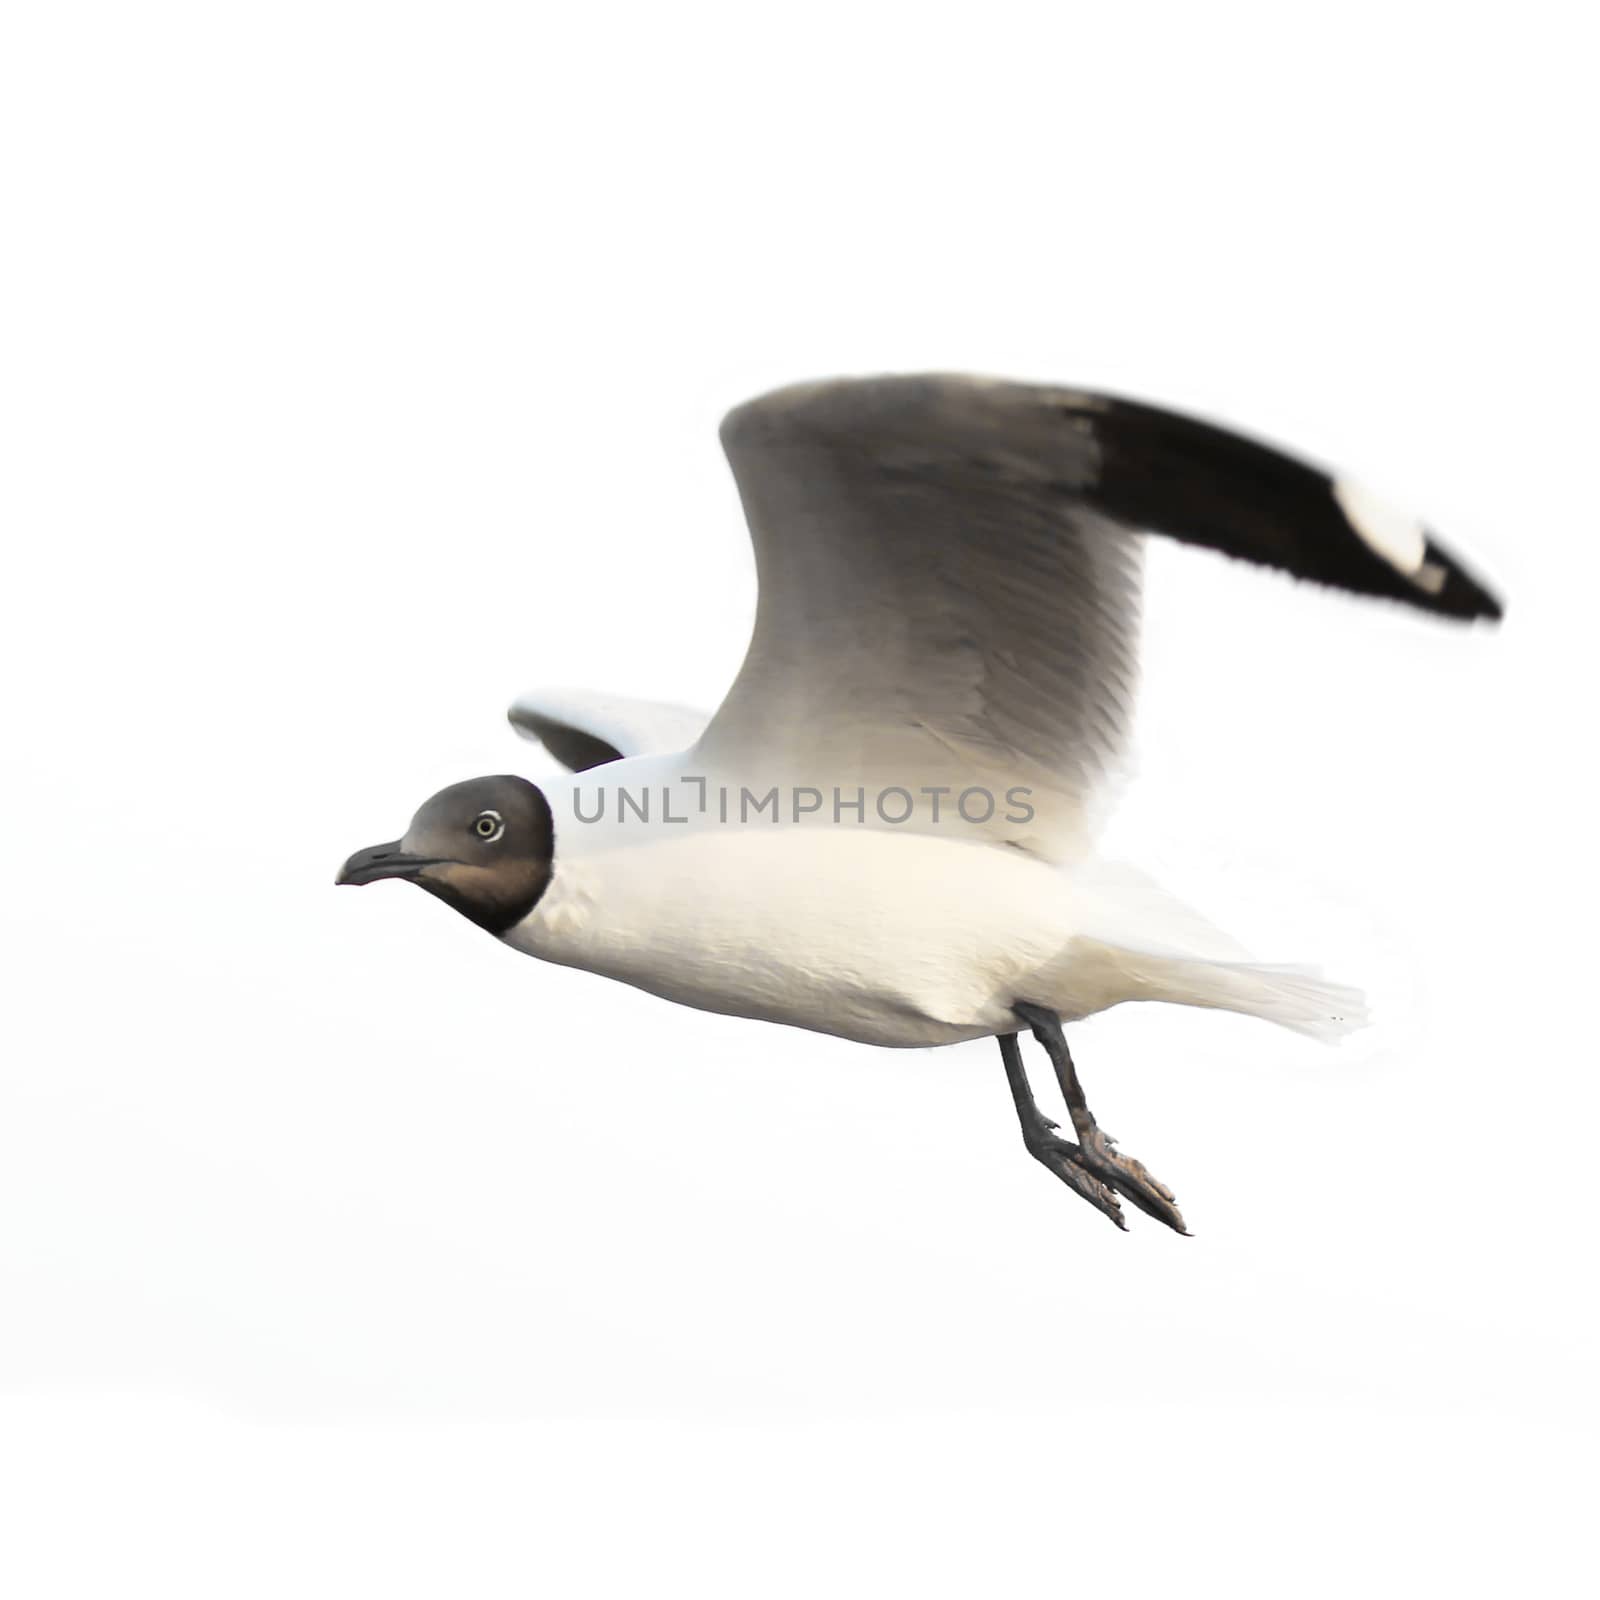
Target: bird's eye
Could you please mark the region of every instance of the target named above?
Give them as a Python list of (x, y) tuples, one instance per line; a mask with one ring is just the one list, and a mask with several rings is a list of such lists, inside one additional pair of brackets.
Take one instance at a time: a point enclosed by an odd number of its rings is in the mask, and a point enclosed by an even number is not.
[(483, 842), (493, 842), (499, 839), (504, 831), (504, 821), (499, 813), (491, 810), (486, 810), (478, 815), (473, 824), (473, 831)]

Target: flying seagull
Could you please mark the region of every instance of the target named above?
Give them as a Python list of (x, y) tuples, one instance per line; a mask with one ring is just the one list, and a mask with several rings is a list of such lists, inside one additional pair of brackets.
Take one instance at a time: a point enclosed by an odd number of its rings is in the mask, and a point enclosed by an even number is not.
[[(1160, 534), (1321, 583), (1460, 620), (1501, 617), (1497, 599), (1421, 526), (1348, 481), (1229, 431), (1145, 405), (1088, 392), (955, 376), (892, 376), (790, 386), (734, 409), (720, 430), (751, 532), (760, 587), (753, 634), (743, 666), (717, 713), (557, 690), (523, 696), (509, 717), (570, 770), (553, 781), (490, 776), (447, 787), (422, 805), (402, 838), (351, 855), (337, 882), (412, 881), (518, 951), (608, 976), (686, 1005), (886, 1046), (925, 1047), (996, 1037), (1028, 1153), (1121, 1227), (1121, 1199), (1186, 1233), (1173, 1192), (1115, 1146), (1090, 1113), (1062, 1025), (1132, 999), (1221, 1008), (1331, 1037), (1362, 1021), (1359, 996), (1292, 968), (1261, 966), (1150, 881), (1095, 852), (1102, 803), (1127, 734), (1134, 688), (1144, 538)], [(1026, 1028), (1052, 1061), (1075, 1135), (1071, 1140), (1036, 1106), (1018, 1043)]]

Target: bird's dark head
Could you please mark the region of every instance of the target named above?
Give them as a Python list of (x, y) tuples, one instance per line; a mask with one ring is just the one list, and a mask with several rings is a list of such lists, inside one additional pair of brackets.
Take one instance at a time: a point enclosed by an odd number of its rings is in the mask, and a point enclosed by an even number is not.
[(551, 879), (553, 855), (553, 823), (549, 805), (538, 787), (517, 776), (492, 776), (455, 784), (436, 793), (417, 811), (403, 838), (355, 852), (342, 866), (335, 883), (359, 886), (390, 877), (412, 881), (492, 933), (503, 934), (531, 911)]

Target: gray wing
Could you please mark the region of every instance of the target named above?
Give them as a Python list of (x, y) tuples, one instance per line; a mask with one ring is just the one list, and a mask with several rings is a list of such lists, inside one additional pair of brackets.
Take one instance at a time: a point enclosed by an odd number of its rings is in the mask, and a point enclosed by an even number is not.
[(920, 376), (825, 382), (778, 391), (734, 410), (721, 431), (753, 539), (760, 590), (753, 637), (740, 674), (697, 746), (705, 765), (766, 781), (828, 785), (1028, 789), (1033, 819), (1020, 827), (999, 817), (983, 832), (1053, 859), (1074, 853), (1088, 832), (1094, 793), (1125, 743), (1135, 689), (1142, 532), (1157, 532), (1331, 585), (1456, 617), (1499, 616), (1496, 601), (1419, 526), (1313, 467), (1235, 434), (1146, 406), (1083, 392), (960, 377)]

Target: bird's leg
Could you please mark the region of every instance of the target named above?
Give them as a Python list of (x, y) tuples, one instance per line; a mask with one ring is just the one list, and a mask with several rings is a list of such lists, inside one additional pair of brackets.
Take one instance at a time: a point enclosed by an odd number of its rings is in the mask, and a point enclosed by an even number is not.
[(1123, 1229), (1127, 1229), (1117, 1197), (1110, 1183), (1089, 1168), (1078, 1145), (1058, 1136), (1057, 1125), (1038, 1110), (1023, 1064), (1017, 1034), (1013, 1033), (998, 1036), (1002, 1057), (1026, 1147), (1031, 1155)]
[(1028, 1026), (1049, 1055), (1080, 1144), (1073, 1147), (1086, 1168), (1141, 1209), (1182, 1234), (1188, 1232), (1171, 1191), (1157, 1179), (1140, 1162), (1115, 1150), (1115, 1141), (1099, 1127), (1088, 1105), (1065, 1039), (1058, 1014), (1046, 1008), (1019, 1001), (1012, 1010)]

